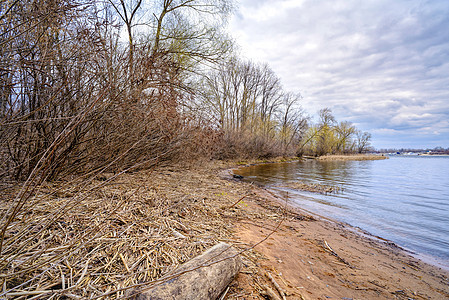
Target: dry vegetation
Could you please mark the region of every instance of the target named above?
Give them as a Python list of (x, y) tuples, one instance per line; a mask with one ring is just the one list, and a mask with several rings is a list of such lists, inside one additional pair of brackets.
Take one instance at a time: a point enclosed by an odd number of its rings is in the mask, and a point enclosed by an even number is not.
[(315, 183), (310, 183), (299, 181), (295, 182), (293, 182), (286, 185), (282, 185), (282, 187), (286, 187), (288, 188), (306, 191), (317, 193), (325, 194), (338, 193), (340, 192), (344, 189), (338, 186), (332, 186), (323, 184)]
[[(138, 43), (136, 19), (143, 6), (142, 1), (38, 1), (3, 1), (0, 5), (0, 23), (2, 30), (0, 42), (0, 186), (1, 192), (0, 261), (2, 296), (29, 298), (37, 297), (70, 298), (105, 296), (112, 291), (118, 297), (121, 287), (153, 280), (170, 268), (213, 243), (213, 239), (200, 236), (207, 230), (222, 230), (221, 226), (214, 226), (215, 216), (202, 217), (205, 223), (192, 224), (191, 229), (197, 240), (180, 242), (170, 227), (183, 225), (170, 222), (170, 212), (196, 208), (190, 217), (210, 213), (202, 210), (186, 192), (178, 199), (175, 191), (152, 183), (150, 174), (141, 182), (129, 173), (186, 160), (210, 156), (215, 146), (218, 133), (186, 109), (185, 105), (194, 92), (185, 83), (190, 74), (194, 74), (193, 62), (200, 57), (205, 61), (217, 60), (229, 48), (224, 44), (216, 48), (222, 38), (217, 29), (205, 21), (194, 24), (186, 22), (188, 15), (194, 20), (203, 13), (218, 16), (227, 14), (226, 1), (165, 1), (151, 8), (154, 12), (146, 25), (154, 37)], [(129, 42), (123, 43), (119, 37), (123, 28), (129, 33)], [(182, 22), (191, 32), (181, 32), (174, 24)]]
[[(163, 167), (115, 176), (107, 172), (88, 182), (79, 179), (58, 181), (41, 185), (11, 224), (6, 234), (0, 259), (2, 263), (2, 289), (0, 297), (24, 299), (42, 298), (61, 299), (112, 299), (125, 297), (127, 291), (136, 287), (146, 288), (158, 283), (157, 279), (175, 269), (181, 264), (221, 241), (232, 244), (240, 250), (245, 266), (243, 273), (251, 278), (250, 282), (234, 282), (226, 293), (227, 299), (255, 298), (260, 300), (270, 287), (275, 290), (259, 263), (265, 258), (252, 249), (254, 245), (263, 241), (276, 230), (275, 226), (271, 228), (271, 232), (260, 236), (259, 240), (253, 244), (243, 243), (235, 236), (235, 223), (272, 221), (279, 225), (285, 217), (309, 221), (310, 217), (287, 211), (282, 203), (267, 203), (254, 192), (254, 186), (233, 180), (226, 169), (232, 164), (211, 163), (202, 161), (201, 166), (185, 165)], [(247, 198), (257, 202), (266, 210), (254, 210), (246, 204)], [(2, 200), (1, 213), (7, 211), (9, 198), (6, 193)]]
[(120, 297), (123, 293), (122, 288), (149, 282), (216, 242), (230, 238), (229, 223), (222, 218), (236, 218), (238, 209), (221, 209), (247, 193), (239, 188), (229, 192), (223, 184), (207, 185), (201, 190), (203, 178), (195, 173), (171, 171), (167, 168), (181, 162), (193, 164), (202, 159), (268, 157), (304, 152), (316, 139), (338, 141), (332, 152), (348, 149), (354, 128), (350, 129), (343, 140), (337, 138), (337, 126), (331, 122), (311, 136), (306, 134), (310, 124), (298, 105), (301, 96), (285, 92), (279, 79), (269, 67), (229, 58), (233, 45), (221, 29), (232, 9), (232, 1), (214, 0), (166, 0), (149, 4), (140, 0), (77, 1), (7, 0), (0, 3), (0, 282), (3, 288), (0, 297), (40, 298)]
[[(123, 296), (124, 290), (143, 284), (147, 284), (220, 241), (232, 242), (229, 219), (239, 217), (238, 208), (229, 208), (237, 198), (249, 193), (246, 186), (231, 185), (205, 171), (174, 170), (169, 168), (160, 168), (153, 171), (143, 171), (114, 178), (111, 174), (105, 174), (88, 183), (75, 181), (63, 181), (41, 185), (23, 210), (16, 216), (5, 235), (1, 257), (3, 290), (1, 295), (9, 297), (43, 296), (51, 298), (91, 298), (102, 297), (113, 298)], [(8, 197), (4, 197), (2, 203), (2, 214), (7, 209)]]
[(379, 160), (388, 159), (388, 157), (383, 155), (372, 155), (364, 154), (362, 155), (329, 155), (321, 156), (317, 158), (318, 160), (335, 161), (339, 161), (354, 160), (358, 161), (369, 160)]

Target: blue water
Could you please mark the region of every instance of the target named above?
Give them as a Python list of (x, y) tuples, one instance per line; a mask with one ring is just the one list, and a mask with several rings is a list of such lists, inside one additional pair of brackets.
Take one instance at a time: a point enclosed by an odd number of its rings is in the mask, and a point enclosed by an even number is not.
[[(394, 242), (418, 255), (432, 258), (438, 264), (449, 268), (449, 157), (415, 156), (393, 156), (389, 159), (372, 161), (324, 161), (310, 160), (302, 162), (258, 165), (236, 171), (248, 181), (252, 181), (276, 190), (289, 192), (290, 200), (307, 210), (342, 221)], [(297, 181), (342, 187), (342, 191), (336, 194), (326, 195), (296, 190), (285, 187)]]

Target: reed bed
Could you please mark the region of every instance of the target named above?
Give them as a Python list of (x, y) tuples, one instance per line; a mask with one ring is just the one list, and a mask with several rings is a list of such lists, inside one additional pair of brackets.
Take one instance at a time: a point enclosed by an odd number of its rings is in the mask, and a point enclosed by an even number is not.
[[(89, 181), (77, 179), (39, 185), (21, 211), (6, 229), (0, 259), (1, 268), (0, 279), (2, 286), (0, 298), (35, 299), (39, 298), (58, 299), (111, 299), (124, 297), (127, 289), (153, 281), (220, 241), (233, 242), (230, 219), (243, 217), (239, 207), (231, 207), (235, 200), (248, 193), (248, 186), (231, 184), (212, 175), (210, 171), (173, 170), (169, 168), (160, 168), (154, 171), (142, 171), (117, 177), (112, 174), (102, 174)], [(14, 190), (3, 194), (0, 210), (3, 217), (13, 201)], [(246, 256), (256, 255), (249, 250)], [(253, 218), (264, 218), (255, 214)]]
[(283, 185), (280, 187), (284, 187), (292, 189), (301, 190), (315, 193), (326, 194), (338, 193), (343, 191), (343, 188), (339, 186), (332, 185), (328, 185), (316, 183), (309, 183), (301, 181), (295, 181), (297, 182), (292, 182), (288, 184)]
[(359, 154), (357, 155), (327, 155), (321, 156), (316, 159), (321, 160), (329, 161), (348, 160), (355, 160), (359, 161), (366, 160), (381, 160), (386, 159), (389, 157), (383, 155), (369, 154)]

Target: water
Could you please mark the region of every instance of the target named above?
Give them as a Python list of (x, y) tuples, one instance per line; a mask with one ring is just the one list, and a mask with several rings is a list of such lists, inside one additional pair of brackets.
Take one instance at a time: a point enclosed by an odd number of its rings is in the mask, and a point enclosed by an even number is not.
[[(447, 268), (449, 267), (449, 157), (409, 156), (394, 156), (387, 160), (367, 161), (324, 161), (310, 160), (303, 162), (259, 165), (241, 169), (235, 172), (244, 176), (246, 181), (251, 181), (279, 191), (288, 191), (291, 200), (303, 208), (347, 223), (389, 240), (421, 256), (434, 258), (436, 263)], [(326, 195), (291, 189), (285, 186), (299, 181), (309, 183), (317, 183), (341, 187), (342, 191), (336, 194)]]

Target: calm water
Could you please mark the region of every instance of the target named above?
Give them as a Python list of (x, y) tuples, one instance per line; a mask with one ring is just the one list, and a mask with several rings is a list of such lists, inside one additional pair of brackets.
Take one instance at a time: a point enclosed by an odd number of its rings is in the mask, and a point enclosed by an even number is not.
[[(419, 255), (433, 257), (438, 264), (449, 267), (449, 157), (394, 156), (387, 160), (369, 161), (322, 161), (311, 160), (300, 162), (262, 165), (241, 169), (235, 172), (244, 176), (246, 181), (251, 181), (276, 190), (289, 192), (290, 199), (303, 208), (359, 227), (373, 234), (390, 240)], [(324, 195), (285, 188), (287, 184), (297, 181), (343, 187), (342, 193), (329, 195)]]

